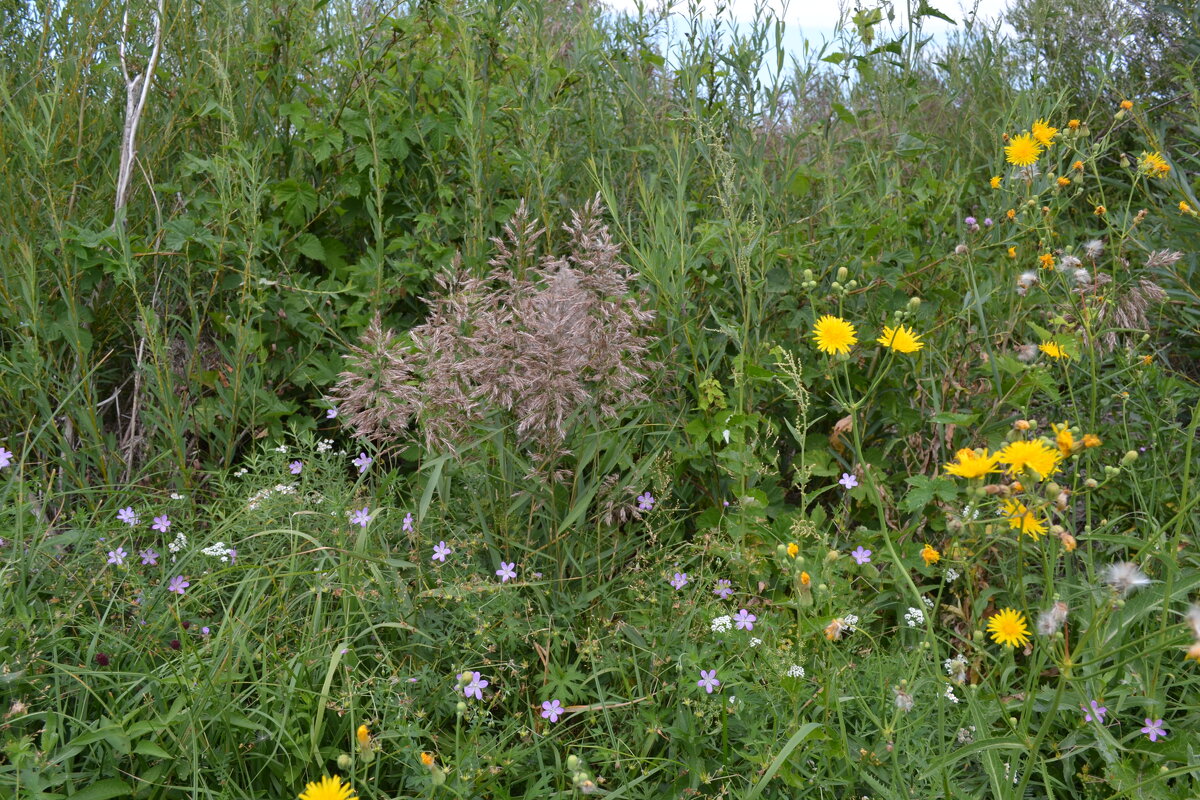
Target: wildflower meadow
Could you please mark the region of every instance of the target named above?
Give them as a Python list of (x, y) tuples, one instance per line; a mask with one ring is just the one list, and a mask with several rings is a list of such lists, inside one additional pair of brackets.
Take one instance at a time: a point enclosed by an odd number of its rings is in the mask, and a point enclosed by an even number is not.
[(0, 194), (6, 209), (0, 251), (0, 798), (324, 800), (570, 798), (1195, 800), (1200, 785), (1200, 12), (1192, 2), (1010, 0), (998, 17), (938, 2), (869, 2), (844, 9), (829, 30), (796, 36), (795, 10), (739, 4), (664, 6), (525, 0), (62, 3), (0, 8)]

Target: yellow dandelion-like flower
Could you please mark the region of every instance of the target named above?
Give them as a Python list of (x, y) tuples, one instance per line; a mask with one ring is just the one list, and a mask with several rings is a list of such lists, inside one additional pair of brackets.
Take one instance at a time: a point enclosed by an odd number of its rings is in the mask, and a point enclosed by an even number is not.
[(800, 575), (800, 582), (802, 587), (809, 587), (811, 584), (811, 577), (807, 571), (802, 571)]
[(1069, 354), (1055, 342), (1043, 342), (1038, 349), (1049, 356), (1056, 359), (1070, 359)]
[(1041, 480), (1057, 472), (1061, 458), (1059, 452), (1038, 438), (1032, 441), (1019, 440), (1010, 443), (996, 454), (998, 461), (1009, 466), (1008, 474), (1018, 476), (1027, 470), (1032, 470)]
[(1074, 450), (1075, 444), (1074, 437), (1066, 422), (1051, 426), (1055, 434), (1055, 443), (1064, 458), (1069, 457)]
[(299, 796), (299, 800), (359, 800), (348, 782), (343, 785), (341, 776), (327, 776), (318, 782), (310, 782)]
[(1084, 167), (1084, 163), (1079, 159), (1072, 164), (1072, 168), (1077, 171), (1083, 171)]
[(1097, 216), (1103, 216), (1106, 212), (1106, 207), (1102, 205), (1097, 205), (1094, 209), (1094, 214)]
[(1054, 257), (1048, 253), (1044, 253), (1039, 256), (1039, 264), (1044, 269), (1052, 269), (1054, 266)]
[(1007, 251), (1008, 256), (1011, 258), (1015, 258), (1017, 254), (1016, 246), (1010, 246)]
[(991, 617), (988, 622), (988, 630), (994, 642), (1008, 647), (1023, 646), (1029, 644), (1029, 631), (1026, 618), (1021, 612), (1011, 608), (1005, 608)]
[(1178, 207), (1179, 211), (1182, 213), (1192, 215), (1196, 215), (1197, 212), (1185, 201), (1180, 201)]
[(1127, 111), (1132, 109), (1133, 105), (1132, 101), (1127, 100), (1123, 100), (1120, 104), (1120, 109)]
[(1068, 128), (1072, 130), (1078, 130), (1081, 124), (1079, 119), (1070, 119), (1068, 123)]
[(1023, 133), (1013, 137), (1008, 145), (1004, 149), (1007, 162), (1016, 166), (1029, 166), (1035, 164), (1042, 153), (1043, 147), (1040, 143), (1027, 133)]
[(920, 341), (920, 337), (911, 329), (903, 325), (899, 325), (895, 328), (884, 326), (882, 334), (876, 341), (880, 344), (897, 352), (908, 354), (918, 351), (924, 347), (924, 343)]
[(786, 546), (786, 551), (788, 556), (794, 558), (798, 554), (799, 550), (798, 546), (795, 542), (791, 542)]
[(990, 185), (992, 189), (999, 189), (1001, 185), (1002, 178), (999, 176), (993, 176), (990, 180)]
[(435, 761), (434, 757), (432, 753), (423, 751), (420, 755), (420, 759), (423, 765), (427, 767), (431, 767), (434, 765)]
[(997, 471), (998, 458), (995, 454), (989, 455), (985, 447), (978, 451), (964, 448), (956, 452), (957, 463), (946, 464), (944, 468), (948, 474), (969, 479), (978, 478), (990, 473)]
[(1086, 448), (1091, 448), (1100, 446), (1102, 444), (1102, 440), (1096, 434), (1085, 434), (1082, 439), (1083, 446)]
[(1018, 530), (1022, 533), (1031, 536), (1035, 541), (1048, 530), (1046, 524), (1032, 513), (1023, 503), (1013, 500), (1005, 500), (1003, 506), (1011, 529)]
[(359, 744), (363, 747), (367, 747), (370, 743), (370, 735), (368, 725), (362, 724), (357, 728), (356, 737)]
[(926, 543), (920, 553), (921, 557), (927, 566), (930, 566), (940, 560), (941, 554), (934, 548)]
[(1040, 144), (1047, 147), (1051, 145), (1055, 136), (1059, 133), (1059, 129), (1051, 126), (1046, 121), (1038, 119), (1032, 126), (1032, 137)]
[(1143, 152), (1138, 159), (1138, 167), (1140, 171), (1152, 177), (1163, 178), (1169, 174), (1171, 167), (1162, 157), (1160, 153), (1156, 152)]
[(1067, 177), (1063, 176), (1057, 178), (1056, 182), (1058, 186), (1064, 188), (1070, 185), (1072, 181)]
[(825, 315), (817, 320), (813, 330), (813, 337), (820, 351), (830, 355), (837, 354), (848, 355), (850, 348), (858, 342), (855, 329), (852, 324), (836, 316)]

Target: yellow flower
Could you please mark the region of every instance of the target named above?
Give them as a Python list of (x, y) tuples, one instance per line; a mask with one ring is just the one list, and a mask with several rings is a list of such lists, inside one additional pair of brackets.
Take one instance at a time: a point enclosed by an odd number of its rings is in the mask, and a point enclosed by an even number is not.
[(310, 782), (299, 796), (299, 800), (358, 800), (349, 783), (343, 784), (341, 778), (327, 776), (318, 782)]
[(1044, 269), (1052, 269), (1054, 266), (1054, 259), (1052, 255), (1048, 253), (1044, 253), (1039, 256), (1040, 266)]
[(1067, 177), (1064, 176), (1057, 178), (1056, 182), (1059, 187), (1066, 187), (1070, 185), (1072, 181)]
[(941, 556), (937, 550), (928, 544), (925, 544), (923, 548), (920, 552), (921, 557), (927, 566), (929, 566), (939, 561)]
[(1038, 349), (1049, 356), (1056, 359), (1070, 359), (1069, 354), (1057, 344), (1053, 342), (1043, 342)]
[(1059, 537), (1064, 548), (1068, 553), (1073, 552), (1077, 547), (1077, 541), (1075, 537), (1063, 530)]
[(1153, 362), (1153, 355), (1150, 354), (1146, 354), (1141, 357), (1140, 361), (1143, 366), (1150, 366)]
[(999, 176), (993, 176), (990, 180), (990, 185), (992, 189), (999, 189), (1001, 185), (1002, 178)]
[(945, 469), (948, 474), (965, 478), (979, 478), (989, 473), (997, 471), (997, 456), (988, 454), (984, 447), (979, 454), (974, 450), (964, 448), (956, 452), (958, 463), (952, 463), (945, 465)]
[(1016, 209), (1010, 209), (1006, 211), (1006, 215), (1007, 219), (1011, 221), (1015, 219), (1016, 213)]
[(1185, 201), (1180, 201), (1178, 207), (1180, 212), (1186, 214), (1195, 215), (1197, 212)]
[(1084, 448), (1091, 448), (1100, 446), (1102, 444), (1102, 440), (1095, 434), (1084, 434), (1082, 441)]
[(1064, 458), (1070, 456), (1074, 449), (1075, 445), (1074, 437), (1066, 422), (1051, 426), (1056, 435), (1055, 442), (1060, 452)]
[(1072, 168), (1077, 171), (1083, 171), (1084, 167), (1084, 163), (1079, 159), (1072, 164)]
[(802, 571), (800, 577), (800, 582), (802, 587), (809, 587), (811, 584), (811, 576), (806, 571)]
[(791, 542), (787, 545), (786, 550), (788, 556), (794, 558), (797, 554), (799, 550), (798, 546), (795, 542)]
[(827, 639), (831, 641), (837, 641), (841, 639), (843, 630), (847, 627), (842, 618), (834, 618), (824, 630), (824, 634)]
[(875, 341), (899, 353), (910, 354), (923, 348), (924, 343), (919, 340), (919, 336), (911, 329), (903, 325), (899, 325), (895, 328), (884, 326), (882, 335)]
[(1106, 207), (1102, 205), (1096, 205), (1094, 209), (1094, 214), (1097, 216), (1103, 216), (1106, 212)]
[(1031, 441), (1018, 440), (1010, 443), (995, 455), (999, 462), (1009, 465), (1008, 474), (1018, 476), (1027, 469), (1032, 470), (1042, 480), (1057, 472), (1060, 459), (1059, 453), (1039, 439)]
[(1068, 128), (1072, 130), (1078, 130), (1081, 124), (1079, 119), (1071, 119), (1068, 123)]
[(813, 337), (820, 351), (831, 355), (835, 354), (848, 355), (850, 347), (857, 344), (856, 331), (852, 324), (836, 316), (825, 315), (816, 321), (813, 331)]
[(1038, 143), (1044, 146), (1048, 146), (1052, 144), (1054, 138), (1060, 130), (1051, 126), (1043, 120), (1038, 119), (1032, 126), (1032, 136)]
[(1036, 541), (1047, 529), (1045, 523), (1037, 518), (1023, 503), (1011, 499), (1004, 501), (1004, 510), (1010, 527), (1030, 536)]
[(994, 642), (1010, 647), (1023, 646), (1029, 643), (1029, 631), (1025, 617), (1022, 613), (1014, 609), (1006, 608), (993, 615), (988, 622), (988, 629)]
[(1127, 100), (1123, 100), (1120, 104), (1120, 109), (1127, 111), (1132, 109), (1133, 105), (1132, 101)]
[(1043, 148), (1041, 144), (1028, 134), (1024, 133), (1013, 137), (1008, 145), (1004, 149), (1007, 162), (1014, 165), (1023, 167), (1033, 165), (1038, 159), (1042, 153)]
[(426, 752), (421, 752), (420, 759), (423, 765), (427, 767), (432, 767), (434, 763), (434, 757), (432, 753)]
[(1140, 171), (1152, 177), (1163, 178), (1167, 176), (1170, 171), (1171, 167), (1162, 157), (1159, 152), (1143, 152), (1138, 159), (1138, 167)]
[(1017, 253), (1016, 252), (1016, 246), (1010, 246), (1007, 251), (1008, 256), (1011, 258), (1015, 258)]
[(356, 737), (359, 744), (363, 747), (369, 746), (370, 742), (370, 734), (367, 725), (363, 724), (357, 728)]

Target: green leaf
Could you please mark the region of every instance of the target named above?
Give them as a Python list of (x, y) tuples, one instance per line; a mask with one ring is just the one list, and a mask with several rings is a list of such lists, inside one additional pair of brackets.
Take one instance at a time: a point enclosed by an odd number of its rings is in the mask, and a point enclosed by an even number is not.
[(908, 513), (915, 513), (921, 510), (932, 500), (936, 497), (944, 502), (951, 502), (957, 496), (957, 488), (953, 481), (942, 477), (931, 478), (923, 475), (908, 477), (906, 481), (911, 487), (905, 497), (901, 507)]
[(326, 257), (324, 248), (318, 238), (314, 235), (310, 233), (303, 233), (297, 239), (297, 248), (299, 252), (309, 258), (323, 263)]
[(70, 796), (74, 800), (105, 800), (118, 797), (128, 797), (133, 795), (133, 788), (121, 779), (109, 778), (93, 783), (84, 789)]
[(137, 754), (144, 755), (156, 758), (168, 759), (172, 758), (171, 754), (167, 752), (164, 748), (150, 741), (140, 741), (133, 747), (133, 752)]
[(931, 421), (938, 424), (944, 424), (967, 425), (973, 424), (978, 418), (978, 413), (949, 412), (943, 411), (932, 416)]
[(916, 13), (917, 18), (928, 16), (939, 18), (953, 25), (957, 24), (955, 20), (948, 16), (944, 13), (928, 4), (926, 0), (922, 0)]

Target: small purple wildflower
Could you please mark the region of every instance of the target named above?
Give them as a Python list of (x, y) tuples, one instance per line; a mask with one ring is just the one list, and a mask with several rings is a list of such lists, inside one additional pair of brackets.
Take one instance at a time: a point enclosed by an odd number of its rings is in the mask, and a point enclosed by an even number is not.
[(335, 405), (326, 410), (326, 419), (332, 419), (337, 418), (338, 414), (338, 409)]
[(992, 227), (994, 223), (993, 219), (989, 217), (984, 218), (984, 225), (987, 227)]
[(977, 221), (975, 217), (971, 216), (966, 216), (963, 222), (968, 226), (973, 226), (977, 225)]
[(734, 616), (734, 620), (736, 628), (749, 631), (754, 629), (754, 623), (757, 619), (756, 615), (749, 613), (746, 609), (742, 609)]
[(656, 503), (656, 500), (649, 491), (647, 491), (637, 497), (639, 511), (649, 511), (653, 509)]
[(171, 522), (166, 514), (154, 518), (152, 529), (165, 533), (170, 527), (172, 523)]
[(206, 637), (210, 635), (211, 631), (208, 626), (203, 626), (200, 631), (201, 635)]
[(721, 599), (726, 599), (734, 593), (731, 585), (731, 581), (727, 579), (721, 579), (717, 581), (713, 593)]
[(861, 565), (870, 563), (871, 559), (872, 551), (863, 547), (861, 544), (849, 554), (854, 558), (857, 564)]
[(412, 513), (410, 512), (405, 515), (402, 524), (402, 530), (405, 532), (414, 532), (414, 519)]
[(185, 590), (191, 585), (182, 575), (177, 575), (176, 577), (172, 578), (168, 585), (168, 591), (176, 593), (182, 596), (185, 594)]
[(1107, 712), (1107, 708), (1099, 705), (1098, 701), (1092, 699), (1089, 704), (1090, 708), (1084, 706), (1085, 718), (1086, 723), (1094, 721), (1099, 724), (1103, 724), (1105, 715)]
[(357, 468), (360, 474), (364, 473), (373, 461), (373, 459), (364, 452), (360, 452), (359, 456), (352, 460), (352, 462)]
[(0, 448), (0, 469), (10, 466), (14, 454), (1, 445)]
[[(471, 681), (463, 688), (464, 696), (469, 698), (473, 696), (475, 699), (482, 700), (482, 689), (487, 687), (491, 684), (488, 680), (482, 679), (479, 672), (471, 672)], [(462, 673), (457, 677), (462, 680)]]
[(108, 551), (108, 558), (107, 563), (119, 566), (124, 564), (124, 560), (129, 554), (120, 546), (112, 551)]
[(670, 580), (670, 584), (677, 590), (683, 589), (682, 588), (689, 583), (689, 576), (685, 573), (676, 572)]
[(159, 554), (151, 548), (143, 549), (139, 554), (142, 565), (147, 565), (152, 566), (157, 565), (157, 561)]
[(364, 528), (367, 527), (370, 517), (369, 507), (363, 507), (362, 509), (355, 511), (350, 520), (351, 525), (357, 524)]
[(559, 700), (555, 699), (550, 701), (545, 701), (541, 704), (542, 708), (541, 716), (546, 719), (549, 719), (551, 723), (556, 723), (561, 715), (565, 713), (563, 708)]
[(857, 477), (849, 473), (843, 473), (841, 479), (837, 482), (843, 486), (848, 490), (855, 488), (859, 485)]
[(289, 466), (290, 474), (297, 475), (301, 474), (303, 466), (301, 461), (297, 460), (290, 463)]
[(117, 514), (117, 517), (119, 521), (130, 526), (134, 526), (139, 524), (140, 520), (138, 515), (132, 507), (126, 507), (119, 510)]
[(1152, 720), (1146, 717), (1145, 721), (1146, 725), (1140, 729), (1140, 732), (1145, 733), (1152, 742), (1156, 742), (1158, 738), (1165, 738), (1167, 734), (1165, 727), (1163, 727), (1164, 719)]
[(712, 693), (715, 687), (720, 685), (721, 681), (716, 678), (716, 669), (706, 671), (701, 669), (701, 678), (697, 683), (698, 686), (705, 689), (708, 694)]
[(500, 569), (495, 572), (496, 575), (501, 578), (502, 583), (504, 583), (508, 580), (516, 577), (515, 562), (507, 562), (501, 561)]
[(441, 541), (436, 545), (434, 547), (434, 552), (431, 560), (445, 562), (447, 556), (453, 552), (445, 541)]

